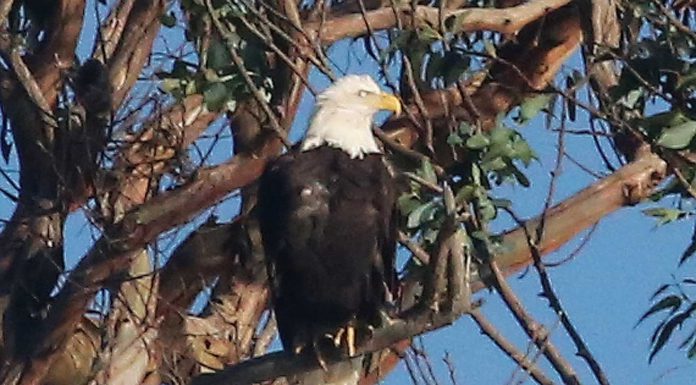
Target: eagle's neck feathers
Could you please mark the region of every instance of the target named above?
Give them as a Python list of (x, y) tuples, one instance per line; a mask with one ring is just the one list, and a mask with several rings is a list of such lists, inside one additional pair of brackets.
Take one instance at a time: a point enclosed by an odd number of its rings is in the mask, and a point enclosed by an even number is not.
[(371, 130), (372, 118), (375, 112), (368, 109), (348, 109), (330, 105), (319, 106), (311, 120), (311, 122), (301, 146), (302, 151), (310, 150), (325, 145), (340, 149), (347, 153), (352, 159), (362, 159), (366, 154), (382, 153)]

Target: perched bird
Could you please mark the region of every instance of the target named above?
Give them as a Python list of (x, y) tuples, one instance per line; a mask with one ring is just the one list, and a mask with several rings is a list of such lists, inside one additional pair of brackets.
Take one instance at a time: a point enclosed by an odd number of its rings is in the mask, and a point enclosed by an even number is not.
[[(267, 260), (275, 313), (281, 340), (285, 350), (297, 353), (310, 349), (326, 370), (323, 355), (343, 351), (354, 357), (356, 332), (365, 331), (382, 323), (385, 305), (390, 301), (396, 278), (394, 263), (396, 248), (395, 211), (395, 186), (372, 131), (372, 119), (380, 109), (400, 113), (400, 102), (395, 96), (382, 92), (376, 82), (368, 76), (353, 75), (341, 78), (317, 97), (315, 110), (304, 139), (296, 150), (291, 150), (268, 165), (260, 181), (258, 206), (260, 226)], [(294, 379), (295, 383), (310, 384), (357, 384), (360, 359), (352, 359), (347, 369), (339, 370), (334, 366), (322, 374), (322, 379)]]

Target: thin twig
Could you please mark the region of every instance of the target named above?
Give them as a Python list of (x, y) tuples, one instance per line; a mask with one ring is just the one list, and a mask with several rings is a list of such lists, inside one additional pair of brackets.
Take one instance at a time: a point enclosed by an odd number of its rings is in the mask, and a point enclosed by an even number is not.
[[(11, 50), (10, 56), (10, 60), (16, 76), (33, 102), (40, 110), (40, 114), (43, 121), (47, 123), (47, 117), (51, 116), (51, 109), (40, 87), (37, 83), (31, 72), (24, 62), (19, 49), (15, 48)], [(53, 137), (52, 133), (48, 135), (50, 139)]]
[[(252, 94), (269, 119), (271, 127), (286, 148), (290, 148), (292, 145), (288, 139), (286, 130), (280, 124), (275, 114), (271, 109), (264, 96), (249, 75), (249, 72), (244, 64), (244, 60), (240, 56), (236, 48), (228, 43), (228, 50), (234, 63)], [(212, 21), (222, 36), (227, 36), (228, 32), (215, 14), (214, 9), (210, 0), (206, 0), (206, 4), (208, 8)]]
[(558, 261), (548, 262), (544, 264), (547, 268), (552, 268), (560, 266), (574, 259), (583, 249), (588, 243), (595, 231), (598, 227), (598, 223), (595, 223), (588, 232), (583, 238), (578, 246), (573, 250), (564, 258)]
[(403, 246), (407, 248), (418, 261), (424, 265), (429, 264), (430, 259), (430, 255), (419, 245), (411, 240), (404, 232), (398, 230), (398, 240)]
[(531, 361), (508, 340), (503, 336), (497, 328), (477, 309), (473, 309), (468, 313), (477, 325), (482, 333), (491, 340), (494, 344), (523, 369), (539, 384), (544, 385), (554, 385), (553, 381), (549, 379), (537, 365)]
[(443, 188), (432, 182), (428, 181), (412, 172), (404, 172), (404, 176), (405, 175), (410, 179), (438, 194), (442, 194), (444, 190), (443, 189)]
[[(549, 187), (540, 223), (536, 230), (535, 239), (528, 234), (527, 239), (534, 262), (534, 266), (539, 275), (544, 297), (548, 300), (551, 307), (560, 318), (562, 324), (573, 341), (577, 349), (577, 354), (586, 361), (598, 382), (602, 385), (609, 385), (609, 382), (599, 363), (594, 357), (587, 346), (565, 311), (551, 283), (550, 278), (542, 261), (538, 246), (543, 238), (545, 228), (546, 214), (551, 206), (557, 183), (561, 171), (563, 156), (565, 150), (564, 137), (565, 119), (562, 119), (561, 129), (558, 136), (558, 146), (556, 158), (556, 162)], [(529, 232), (525, 227), (525, 233)]]
[(494, 285), (501, 296), (504, 302), (522, 328), (539, 350), (540, 349), (556, 371), (561, 377), (566, 385), (580, 385), (580, 382), (575, 371), (551, 342), (549, 338), (549, 334), (545, 327), (532, 318), (526, 311), (514, 292), (505, 279), (495, 261), (490, 261), (489, 264)]

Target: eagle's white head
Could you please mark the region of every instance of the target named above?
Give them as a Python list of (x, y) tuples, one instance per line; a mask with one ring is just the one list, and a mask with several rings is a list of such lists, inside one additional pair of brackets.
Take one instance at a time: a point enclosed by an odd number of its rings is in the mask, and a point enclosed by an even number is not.
[(304, 140), (301, 145), (301, 150), (306, 151), (320, 146), (324, 144), (341, 149), (349, 154), (351, 158), (362, 158), (365, 154), (381, 153), (372, 132), (372, 121), (375, 114), (382, 109), (400, 113), (401, 107), (399, 100), (395, 96), (383, 92), (378, 85), (369, 75), (351, 75), (341, 78), (316, 97), (316, 107)]

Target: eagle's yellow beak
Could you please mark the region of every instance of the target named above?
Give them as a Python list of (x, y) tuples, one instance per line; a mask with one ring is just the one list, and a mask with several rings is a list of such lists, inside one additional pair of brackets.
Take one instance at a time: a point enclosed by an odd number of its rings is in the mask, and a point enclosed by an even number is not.
[(401, 112), (401, 104), (398, 98), (394, 95), (385, 93), (376, 94), (377, 98), (375, 106), (382, 110), (386, 110), (394, 112), (394, 114), (398, 116)]

